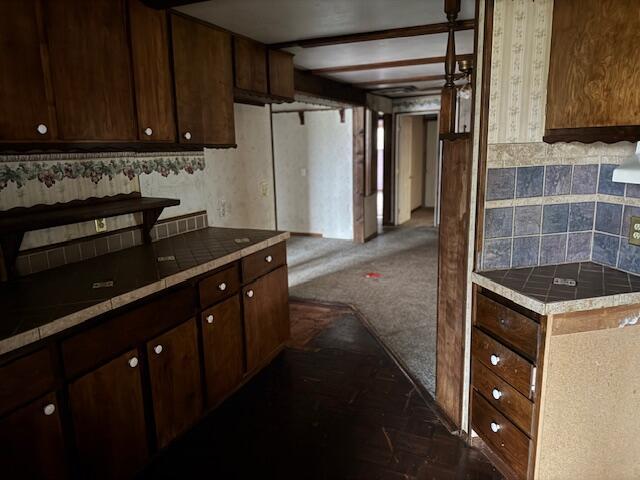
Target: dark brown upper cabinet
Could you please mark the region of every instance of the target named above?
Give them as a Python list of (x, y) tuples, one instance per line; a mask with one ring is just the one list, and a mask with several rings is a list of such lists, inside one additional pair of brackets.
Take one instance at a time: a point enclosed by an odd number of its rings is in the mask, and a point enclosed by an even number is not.
[(267, 51), (265, 46), (248, 38), (242, 37), (234, 37), (234, 55), (235, 77), (235, 86), (239, 89), (260, 94), (265, 94), (268, 92), (267, 69)]
[(48, 41), (53, 88), (58, 124), (59, 138), (66, 141), (132, 141), (137, 138), (127, 21), (127, 10), (124, 0), (48, 0), (46, 4), (44, 17)]
[(56, 136), (56, 122), (50, 85), (47, 83), (48, 75), (45, 71), (47, 58), (42, 25), (42, 6), (40, 0), (5, 0), (0, 3), (0, 36), (2, 47), (0, 51), (0, 124), (0, 142), (23, 141), (48, 141)]
[(640, 23), (637, 0), (564, 0), (554, 2), (550, 65), (548, 84), (545, 141), (580, 141), (588, 143), (596, 141), (613, 142), (625, 140), (634, 141), (640, 140), (640, 57), (639, 39)]
[(270, 49), (268, 52), (269, 78), (269, 93), (273, 96), (285, 100), (293, 100), (295, 92), (294, 87), (294, 72), (293, 55), (284, 51)]
[(146, 6), (139, 0), (129, 0), (129, 14), (132, 62), (134, 79), (137, 116), (138, 140), (156, 142), (160, 141), (173, 142), (176, 138), (173, 91), (168, 36), (168, 21), (166, 11), (153, 9)]
[(179, 141), (185, 143), (224, 146), (235, 145), (233, 93), (233, 73), (231, 35), (226, 32), (185, 17), (175, 14), (171, 14), (175, 84)]

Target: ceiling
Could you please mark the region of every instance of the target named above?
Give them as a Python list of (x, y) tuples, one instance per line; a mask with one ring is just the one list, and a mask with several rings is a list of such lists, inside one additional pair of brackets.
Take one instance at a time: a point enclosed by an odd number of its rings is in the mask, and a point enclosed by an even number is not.
[[(177, 7), (179, 11), (267, 44), (281, 44), (333, 36), (435, 24), (446, 22), (443, 0), (211, 0)], [(416, 95), (442, 87), (444, 80), (438, 77), (444, 75), (444, 63), (440, 57), (446, 56), (447, 33), (437, 33), (427, 35), (411, 36), (317, 46), (286, 46), (285, 50), (295, 53), (295, 66), (335, 80), (352, 84), (372, 92), (395, 96)], [(456, 31), (456, 51), (457, 55), (473, 53), (473, 29)], [(463, 0), (458, 20), (468, 20), (474, 18), (475, 0)], [(397, 87), (411, 87), (411, 92), (387, 92), (387, 88), (400, 89)], [(383, 62), (399, 62), (400, 65), (375, 65)], [(346, 71), (331, 71), (336, 67), (348, 67)], [(331, 69), (328, 71), (313, 71), (319, 69)], [(407, 61), (415, 61), (407, 67)]]

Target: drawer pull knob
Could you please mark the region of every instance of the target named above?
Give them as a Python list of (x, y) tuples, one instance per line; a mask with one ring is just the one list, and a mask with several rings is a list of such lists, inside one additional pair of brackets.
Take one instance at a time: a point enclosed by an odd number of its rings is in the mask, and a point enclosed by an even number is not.
[(48, 129), (46, 125), (44, 124), (39, 124), (37, 127), (37, 132), (42, 135), (46, 134), (48, 131)]
[(154, 351), (156, 354), (160, 354), (163, 350), (163, 346), (160, 344), (159, 344), (154, 347)]
[(147, 127), (144, 131), (144, 132), (146, 136), (151, 136), (153, 134), (153, 130), (149, 127)]
[(497, 433), (501, 428), (501, 427), (498, 423), (494, 422), (491, 422), (490, 426), (492, 431), (495, 433)]
[(500, 358), (498, 355), (492, 354), (490, 358), (490, 361), (492, 365), (496, 366), (500, 362)]
[(208, 315), (206, 319), (209, 324), (212, 324), (214, 320), (214, 319), (213, 315)]
[(52, 415), (55, 411), (55, 405), (53, 404), (47, 404), (44, 408), (44, 413), (47, 417), (48, 416)]
[(494, 399), (499, 400), (502, 396), (503, 395), (501, 391), (496, 388), (495, 387), (492, 391), (492, 395)]
[(225, 291), (227, 287), (226, 283), (222, 282), (224, 283), (221, 283), (218, 287), (220, 291)]
[(252, 298), (253, 298), (254, 294), (254, 291), (252, 290), (248, 290), (246, 293), (247, 297)]
[(186, 140), (190, 140), (192, 137), (192, 136), (191, 132), (188, 131), (183, 134), (185, 135), (183, 135)]
[(268, 263), (271, 263), (273, 261), (273, 257), (270, 255), (269, 255), (265, 257), (265, 261)]
[(136, 368), (138, 364), (138, 360), (137, 357), (131, 357), (133, 358), (129, 359), (128, 363), (131, 368)]

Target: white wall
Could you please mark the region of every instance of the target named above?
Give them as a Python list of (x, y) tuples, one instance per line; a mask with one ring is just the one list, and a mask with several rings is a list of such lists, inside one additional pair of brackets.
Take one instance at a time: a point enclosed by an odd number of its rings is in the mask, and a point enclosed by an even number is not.
[(411, 169), (411, 209), (412, 211), (422, 206), (424, 199), (425, 151), (424, 116), (412, 116), (412, 131), (411, 146), (412, 150)]
[(352, 111), (348, 108), (345, 113), (345, 123), (341, 123), (338, 111), (314, 112), (305, 112), (305, 125), (300, 125), (298, 113), (276, 113), (272, 115), (273, 127), (278, 223), (278, 229), (295, 232), (321, 234), (328, 238), (353, 239)]
[(435, 119), (426, 121), (426, 158), (425, 181), (425, 187), (424, 206), (434, 208), (436, 201), (438, 178), (438, 148), (439, 144), (438, 131), (438, 121)]

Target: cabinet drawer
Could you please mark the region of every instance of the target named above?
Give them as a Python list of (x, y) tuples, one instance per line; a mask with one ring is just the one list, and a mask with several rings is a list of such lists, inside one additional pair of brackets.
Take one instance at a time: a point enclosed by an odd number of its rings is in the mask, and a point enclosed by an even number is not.
[(533, 403), (526, 397), (520, 393), (478, 361), (475, 358), (472, 362), (472, 376), (473, 388), (483, 395), (493, 406), (507, 417), (523, 430), (527, 435), (531, 436), (531, 427), (533, 412)]
[(231, 266), (221, 271), (217, 272), (202, 280), (199, 284), (200, 304), (201, 308), (206, 308), (236, 293), (239, 289), (240, 285), (238, 266), (239, 264), (235, 263)]
[(472, 352), (473, 358), (481, 362), (497, 375), (514, 387), (524, 395), (530, 398), (531, 392), (531, 383), (533, 371), (533, 365), (522, 357), (476, 328), (474, 328), (472, 335)]
[(493, 452), (505, 460), (521, 478), (526, 478), (527, 474), (529, 449), (531, 440), (503, 415), (494, 408), (478, 393), (474, 391), (472, 402), (472, 415), (471, 419), (472, 427), (489, 446)]
[(527, 317), (481, 294), (477, 294), (476, 299), (476, 314), (475, 321), (477, 325), (492, 333), (504, 343), (508, 345), (530, 360), (535, 361), (537, 354), (539, 324)]
[(286, 263), (286, 245), (284, 241), (278, 244), (255, 253), (242, 259), (242, 273), (243, 283), (248, 283)]
[(43, 349), (36, 352), (11, 361), (0, 367), (0, 416), (7, 411), (42, 395), (46, 392), (54, 389), (55, 379), (53, 368), (51, 363), (48, 349)]

